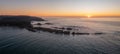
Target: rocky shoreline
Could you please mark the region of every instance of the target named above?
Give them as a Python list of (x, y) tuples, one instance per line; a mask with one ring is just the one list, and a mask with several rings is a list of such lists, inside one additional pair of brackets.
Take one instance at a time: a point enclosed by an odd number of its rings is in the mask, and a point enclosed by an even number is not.
[(35, 29), (39, 31), (40, 30), (48, 32), (57, 34), (61, 34), (74, 35), (100, 35), (105, 34), (103, 32), (99, 32), (91, 29), (87, 27), (81, 26), (66, 26), (54, 25), (54, 23), (45, 22), (43, 23), (44, 22), (39, 22), (37, 23), (31, 22), (31, 24), (34, 30)]
[(47, 21), (43, 19), (38, 17), (28, 16), (0, 16), (0, 26), (13, 26), (21, 28), (24, 28), (30, 31), (35, 32), (39, 31), (43, 31), (51, 33), (59, 34), (72, 35), (100, 35), (105, 34), (105, 33), (93, 30), (93, 29), (83, 26), (66, 26), (56, 25), (53, 23), (47, 22)]

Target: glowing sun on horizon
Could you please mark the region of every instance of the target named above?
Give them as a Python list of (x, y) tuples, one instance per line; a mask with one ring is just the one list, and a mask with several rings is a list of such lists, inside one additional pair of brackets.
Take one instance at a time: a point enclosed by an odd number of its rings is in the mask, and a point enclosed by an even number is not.
[(87, 15), (88, 18), (92, 17), (90, 16), (92, 15)]

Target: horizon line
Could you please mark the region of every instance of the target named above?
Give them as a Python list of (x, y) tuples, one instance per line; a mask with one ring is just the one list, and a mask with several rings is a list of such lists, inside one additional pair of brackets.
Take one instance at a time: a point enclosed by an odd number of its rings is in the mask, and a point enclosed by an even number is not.
[[(38, 17), (88, 17), (86, 16), (36, 16)], [(1, 16), (34, 16), (36, 15), (0, 15)], [(92, 16), (89, 18), (101, 17), (120, 17), (120, 16)]]

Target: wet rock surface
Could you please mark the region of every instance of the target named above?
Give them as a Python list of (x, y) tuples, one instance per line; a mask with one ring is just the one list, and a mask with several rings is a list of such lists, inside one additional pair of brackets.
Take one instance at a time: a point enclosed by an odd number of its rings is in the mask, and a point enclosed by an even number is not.
[[(35, 28), (37, 32), (38, 31), (40, 30), (52, 33), (59, 34), (73, 35), (100, 35), (105, 34), (105, 33), (93, 30), (93, 29), (83, 26), (66, 26), (54, 25), (53, 23), (45, 22), (47, 23), (43, 22), (45, 23), (41, 22), (35, 23), (33, 22), (31, 23), (34, 30)], [(42, 24), (40, 25), (37, 24)]]

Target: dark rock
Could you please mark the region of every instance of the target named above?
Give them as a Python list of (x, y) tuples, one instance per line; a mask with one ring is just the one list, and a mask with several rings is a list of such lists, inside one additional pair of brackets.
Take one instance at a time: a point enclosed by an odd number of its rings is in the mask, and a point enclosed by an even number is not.
[(46, 21), (43, 19), (38, 17), (30, 16), (0, 16), (0, 25), (25, 25), (23, 26), (28, 25), (30, 25), (31, 21)]
[(98, 33), (94, 33), (94, 35), (101, 35), (105, 33), (100, 32), (96, 32)]
[(90, 33), (73, 33), (71, 34), (80, 35), (90, 35)]
[(41, 23), (37, 23), (37, 25), (43, 25)]
[(72, 28), (68, 28), (70, 27), (66, 28), (68, 30), (72, 30)]
[(44, 23), (48, 25), (54, 25), (51, 23)]

